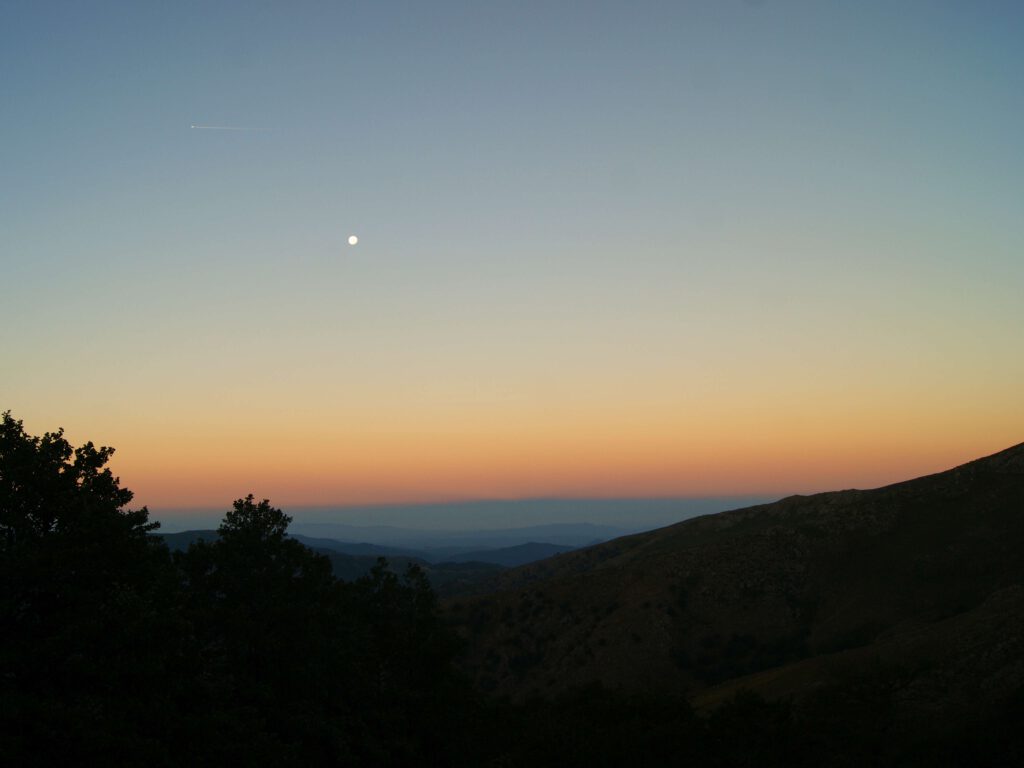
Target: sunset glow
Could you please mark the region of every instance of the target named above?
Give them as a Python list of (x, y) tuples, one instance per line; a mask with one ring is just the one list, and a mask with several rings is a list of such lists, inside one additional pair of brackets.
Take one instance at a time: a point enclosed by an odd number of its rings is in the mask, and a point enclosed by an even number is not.
[(735, 3), (593, 9), (582, 17), (566, 8), (344, 5), (292, 13), (284, 4), (250, 16), (216, 12), (191, 25), (171, 9), (90, 12), (72, 5), (58, 19), (25, 4), (0, 33), (5, 119), (0, 127), (2, 270), (0, 402), (34, 434), (64, 426), (70, 439), (115, 446), (114, 467), (139, 503), (156, 509), (223, 506), (250, 491), (285, 507), (541, 497), (654, 497), (800, 493), (883, 484), (943, 469), (1024, 441), (1024, 188), (1021, 18), (980, 17), (953, 3), (899, 13), (889, 4)]

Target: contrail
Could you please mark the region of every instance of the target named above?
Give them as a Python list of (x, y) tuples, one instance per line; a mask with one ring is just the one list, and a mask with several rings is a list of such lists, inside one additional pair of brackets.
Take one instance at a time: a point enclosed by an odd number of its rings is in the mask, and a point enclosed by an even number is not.
[(258, 131), (263, 130), (258, 128), (231, 126), (207, 125), (203, 125), (191, 124), (190, 129), (207, 130), (238, 131)]

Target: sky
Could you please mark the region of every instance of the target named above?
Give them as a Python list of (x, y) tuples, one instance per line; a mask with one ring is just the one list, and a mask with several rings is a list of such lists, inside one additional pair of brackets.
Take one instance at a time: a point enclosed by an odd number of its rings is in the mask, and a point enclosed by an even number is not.
[(283, 506), (445, 502), (478, 499), (780, 495), (879, 485), (946, 468), (1024, 441), (1024, 46), (1024, 6), (1011, 2), (465, 2), (119, 3), (0, 0), (0, 403), (34, 435), (63, 426), (70, 440), (115, 446), (114, 470), (150, 509), (224, 506), (250, 492)]

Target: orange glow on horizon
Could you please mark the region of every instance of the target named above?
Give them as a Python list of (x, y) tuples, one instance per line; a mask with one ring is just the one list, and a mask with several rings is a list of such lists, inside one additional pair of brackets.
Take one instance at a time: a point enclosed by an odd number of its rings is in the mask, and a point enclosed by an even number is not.
[(462, 500), (570, 497), (593, 498), (783, 495), (883, 485), (942, 470), (1007, 447), (1018, 441), (1009, 434), (997, 443), (982, 435), (943, 436), (923, 430), (888, 428), (883, 443), (873, 431), (851, 432), (838, 444), (820, 429), (794, 421), (785, 442), (773, 439), (774, 425), (762, 423), (744, 432), (733, 424), (731, 440), (724, 430), (647, 429), (643, 424), (548, 429), (523, 424), (457, 434), (406, 433), (303, 436), (297, 431), (275, 436), (233, 432), (206, 436), (202, 450), (186, 450), (194, 441), (170, 438), (146, 449), (124, 440), (113, 462), (125, 485), (136, 492), (136, 504), (177, 508), (222, 506), (249, 491), (283, 505), (353, 505), (448, 502)]

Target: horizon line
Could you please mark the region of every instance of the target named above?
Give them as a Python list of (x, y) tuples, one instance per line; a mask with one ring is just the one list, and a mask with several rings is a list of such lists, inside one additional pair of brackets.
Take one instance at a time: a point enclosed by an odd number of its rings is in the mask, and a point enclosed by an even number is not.
[[(743, 493), (741, 494), (719, 494), (678, 496), (674, 495), (658, 496), (544, 496), (511, 498), (487, 497), (431, 501), (348, 503), (283, 503), (279, 508), (283, 509), (287, 507), (308, 510), (347, 510), (380, 509), (409, 507), (450, 506), (465, 506), (475, 504), (506, 504), (548, 502), (659, 502), (715, 500), (724, 499), (737, 499), (784, 498), (794, 493), (779, 494), (775, 493)], [(146, 509), (179, 512), (206, 512), (220, 509), (220, 505), (199, 505), (171, 506), (146, 504)], [(228, 506), (236, 500), (232, 498)]]

